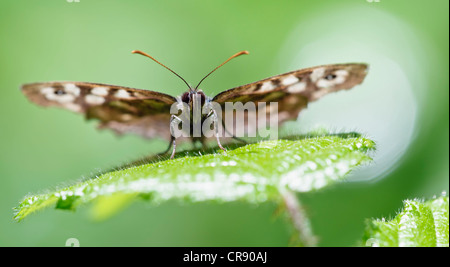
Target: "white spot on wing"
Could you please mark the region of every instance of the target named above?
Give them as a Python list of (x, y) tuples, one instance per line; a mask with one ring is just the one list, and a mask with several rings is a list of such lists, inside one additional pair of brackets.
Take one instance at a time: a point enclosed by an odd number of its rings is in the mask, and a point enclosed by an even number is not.
[(108, 89), (110, 88), (104, 87), (94, 87), (91, 91), (90, 93), (94, 95), (100, 96), (104, 96), (108, 95)]
[(116, 97), (121, 98), (130, 98), (130, 96), (129, 92), (125, 91), (127, 90), (121, 89), (119, 90), (115, 93), (115, 95)]
[(75, 97), (73, 95), (69, 94), (61, 95), (57, 95), (53, 93), (54, 94), (47, 94), (46, 97), (49, 100), (55, 101), (61, 103), (69, 103), (74, 101), (75, 99)]
[(337, 76), (334, 79), (328, 80), (324, 78), (320, 79), (316, 84), (317, 86), (321, 88), (325, 88), (334, 86), (338, 84), (341, 84), (346, 81), (346, 79), (348, 75), (349, 74), (347, 70), (338, 70), (333, 73), (333, 74)]
[(79, 96), (80, 94), (80, 88), (78, 87), (74, 84), (64, 84), (64, 89), (66, 93), (71, 94), (75, 96)]
[(51, 87), (45, 87), (40, 90), (40, 92), (44, 95), (47, 100), (54, 101), (63, 104), (72, 102), (75, 100), (75, 96), (71, 94), (65, 93), (67, 94), (60, 94), (62, 95), (55, 94), (55, 89)]
[(306, 88), (306, 83), (304, 82), (299, 82), (301, 83), (297, 83), (292, 85), (287, 88), (287, 91), (291, 93), (298, 93), (304, 91)]
[(340, 76), (346, 76), (344, 77), (348, 76), (348, 71), (346, 70), (338, 70), (334, 72), (335, 75)]
[(44, 87), (46, 88), (42, 88), (40, 91), (41, 93), (45, 95), (51, 93), (53, 94), (54, 93), (54, 89), (51, 87)]
[(85, 99), (86, 103), (93, 105), (99, 105), (104, 103), (105, 102), (105, 98), (101, 96), (89, 94), (85, 96)]
[(325, 72), (325, 68), (323, 67), (318, 68), (314, 69), (310, 76), (311, 81), (315, 83), (316, 82), (321, 78), (323, 77)]
[(283, 85), (288, 86), (298, 82), (299, 80), (298, 78), (293, 75), (288, 75), (288, 76), (283, 78), (281, 82), (282, 84)]
[(276, 87), (271, 81), (267, 81), (263, 83), (259, 91), (261, 92), (270, 91), (276, 88)]

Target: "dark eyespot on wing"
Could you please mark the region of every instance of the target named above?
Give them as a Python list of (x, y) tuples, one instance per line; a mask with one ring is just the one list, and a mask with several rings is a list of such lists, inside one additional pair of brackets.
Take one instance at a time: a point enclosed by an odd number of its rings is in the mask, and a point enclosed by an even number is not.
[(63, 90), (59, 89), (58, 89), (54, 92), (56, 95), (63, 95), (67, 93)]

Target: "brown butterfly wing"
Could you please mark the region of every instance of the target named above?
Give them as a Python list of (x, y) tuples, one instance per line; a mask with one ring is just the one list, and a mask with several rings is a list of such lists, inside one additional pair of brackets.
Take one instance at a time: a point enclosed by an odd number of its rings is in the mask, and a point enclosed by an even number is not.
[(33, 102), (44, 107), (53, 106), (84, 114), (87, 119), (96, 119), (100, 120), (99, 128), (108, 128), (114, 130), (117, 134), (132, 133), (140, 135), (146, 138), (152, 138), (158, 136), (166, 139), (170, 139), (169, 123), (170, 121), (170, 106), (177, 101), (174, 97), (162, 93), (119, 86), (95, 83), (79, 82), (48, 82), (46, 83), (38, 83), (26, 84), (22, 86), (22, 92)]
[[(215, 96), (212, 101), (216, 102), (222, 105), (226, 102), (240, 102), (244, 103), (249, 102), (278, 102), (278, 122), (280, 124), (288, 120), (295, 120), (301, 110), (307, 107), (308, 103), (317, 100), (328, 93), (351, 88), (361, 83), (364, 79), (366, 75), (368, 67), (366, 64), (355, 64), (336, 64), (319, 66), (290, 72), (265, 79), (252, 83), (230, 89)], [(246, 112), (244, 116), (246, 118), (256, 115)], [(226, 125), (227, 129), (234, 129), (235, 125)], [(235, 132), (243, 131), (235, 128)], [(225, 116), (225, 110), (221, 116)], [(253, 130), (249, 129), (250, 133)]]

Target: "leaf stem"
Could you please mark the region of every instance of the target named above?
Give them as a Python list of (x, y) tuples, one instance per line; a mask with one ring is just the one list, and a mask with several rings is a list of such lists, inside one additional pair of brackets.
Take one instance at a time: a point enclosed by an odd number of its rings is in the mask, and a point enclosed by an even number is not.
[(288, 190), (284, 190), (282, 193), (282, 197), (288, 214), (293, 226), (295, 230), (295, 233), (293, 237), (294, 241), (298, 246), (312, 247), (317, 247), (317, 237), (313, 234), (308, 217), (305, 211), (297, 197), (292, 191)]

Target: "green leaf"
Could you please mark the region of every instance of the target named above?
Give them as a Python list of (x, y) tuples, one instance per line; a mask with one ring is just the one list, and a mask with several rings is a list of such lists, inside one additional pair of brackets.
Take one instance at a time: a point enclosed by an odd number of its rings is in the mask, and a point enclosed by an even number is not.
[(92, 179), (84, 181), (57, 191), (25, 198), (16, 209), (15, 219), (20, 221), (33, 212), (56, 204), (56, 208), (73, 210), (81, 204), (93, 202), (92, 214), (97, 218), (104, 219), (115, 213), (136, 198), (143, 199), (156, 204), (172, 199), (188, 202), (209, 201), (225, 202), (238, 200), (254, 203), (281, 200), (281, 192), (287, 189), (298, 192), (306, 192), (319, 189), (340, 180), (354, 167), (372, 159), (366, 154), (376, 146), (373, 141), (352, 133), (310, 137), (300, 136), (279, 140), (260, 142), (230, 149), (225, 153), (217, 149), (211, 150), (209, 154), (202, 155), (192, 151), (178, 153), (176, 158), (170, 161), (165, 157), (152, 157), (138, 163), (133, 163), (119, 170), (109, 172)]
[(400, 246), (415, 247), (449, 247), (449, 200), (447, 196), (442, 196), (425, 202), (418, 200), (405, 200), (403, 211), (398, 214), (392, 221), (386, 221), (386, 219), (367, 221), (365, 234), (363, 238), (363, 243), (367, 246), (396, 247)]

